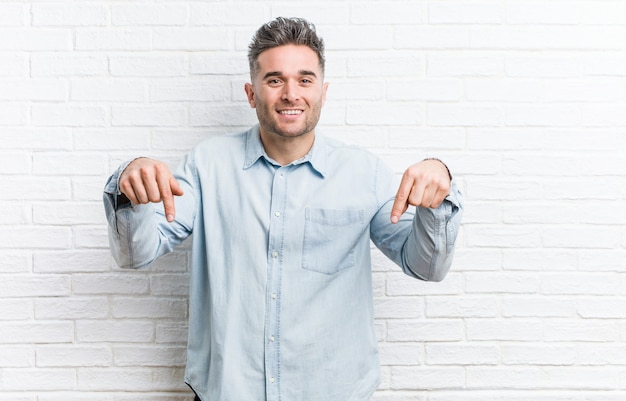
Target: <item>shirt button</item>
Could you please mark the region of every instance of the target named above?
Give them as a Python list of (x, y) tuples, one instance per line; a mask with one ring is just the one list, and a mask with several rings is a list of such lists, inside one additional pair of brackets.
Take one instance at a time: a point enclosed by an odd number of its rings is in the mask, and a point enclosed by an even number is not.
[(271, 383), (274, 383), (275, 381), (274, 377), (271, 377), (270, 380)]
[(272, 293), (271, 296), (272, 299), (276, 299), (277, 298), (277, 294), (276, 293)]
[(276, 211), (275, 214), (276, 217), (280, 217), (280, 211)]
[(272, 254), (273, 258), (277, 258), (278, 256), (278, 252), (276, 251), (275, 250)]
[(270, 336), (270, 338), (269, 338), (271, 342), (274, 342), (275, 341), (275, 337), (274, 336)]

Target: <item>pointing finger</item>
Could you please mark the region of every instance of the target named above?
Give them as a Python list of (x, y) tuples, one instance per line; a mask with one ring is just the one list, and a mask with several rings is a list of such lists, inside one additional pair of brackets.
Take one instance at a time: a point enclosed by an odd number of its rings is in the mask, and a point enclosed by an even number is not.
[(395, 224), (399, 221), (400, 216), (408, 209), (408, 199), (410, 195), (413, 185), (413, 181), (405, 174), (402, 178), (400, 185), (395, 198), (391, 213), (391, 222)]

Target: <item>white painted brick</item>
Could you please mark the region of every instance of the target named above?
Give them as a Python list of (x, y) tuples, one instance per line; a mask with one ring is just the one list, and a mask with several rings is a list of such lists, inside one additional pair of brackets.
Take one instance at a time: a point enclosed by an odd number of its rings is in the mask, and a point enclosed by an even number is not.
[(447, 389), (463, 387), (465, 382), (465, 370), (461, 367), (432, 368), (427, 367), (423, 368), (415, 367), (392, 367), (391, 372), (391, 383), (390, 387), (393, 389), (409, 389), (422, 390)]
[(166, 346), (160, 345), (152, 347), (138, 346), (134, 347), (118, 346), (114, 348), (114, 362), (116, 366), (124, 367), (125, 366), (153, 366), (184, 367), (186, 362), (186, 347), (182, 346)]
[(199, 74), (216, 75), (220, 74), (231, 75), (242, 75), (249, 76), (249, 68), (246, 56), (244, 52), (231, 53), (211, 52), (210, 54), (200, 53), (190, 55), (189, 70), (190, 74)]
[(148, 320), (144, 321), (125, 320), (103, 321), (83, 319), (76, 322), (76, 339), (82, 343), (103, 342), (107, 342), (114, 343), (118, 342), (133, 343), (148, 343), (154, 341), (154, 323)]
[(188, 7), (184, 3), (174, 4), (117, 4), (112, 6), (112, 13), (111, 20), (113, 25), (130, 26), (155, 25), (184, 25), (187, 21)]
[(2, 273), (23, 273), (30, 272), (32, 268), (32, 260), (31, 251), (27, 251), (22, 249), (17, 250), (15, 249), (11, 249), (7, 250), (0, 250), (0, 260), (2, 260)]
[(618, 323), (609, 320), (577, 319), (552, 319), (544, 322), (544, 340), (550, 342), (608, 342), (617, 341), (619, 337)]
[(158, 274), (150, 277), (150, 292), (152, 295), (167, 296), (188, 296), (189, 292), (189, 274)]
[(109, 347), (105, 346), (91, 346), (73, 345), (69, 346), (61, 345), (50, 346), (46, 345), (37, 347), (36, 352), (36, 362), (38, 367), (86, 367), (111, 366), (113, 359), (112, 353)]
[(381, 363), (382, 366), (408, 366), (421, 365), (424, 358), (423, 348), (416, 344), (383, 343), (379, 343), (379, 351)]
[(346, 123), (356, 125), (401, 125), (412, 126), (422, 124), (424, 119), (424, 111), (422, 106), (417, 103), (394, 102), (383, 105), (379, 103), (368, 103), (349, 105), (346, 112)]
[(107, 117), (104, 108), (99, 106), (89, 106), (58, 104), (36, 104), (32, 106), (32, 121), (34, 126), (73, 127), (86, 127), (84, 126), (94, 127), (105, 126)]
[(70, 150), (72, 147), (72, 137), (69, 129), (63, 128), (39, 128), (35, 129), (29, 128), (7, 128), (3, 130), (3, 140), (0, 144), (0, 149), (22, 149), (27, 151), (46, 150)]
[(90, 54), (66, 52), (44, 53), (37, 52), (32, 54), (30, 61), (30, 70), (33, 77), (66, 77), (99, 76), (106, 75), (108, 67), (107, 62), (107, 57), (103, 54)]
[(576, 361), (578, 352), (576, 346), (570, 345), (543, 345), (511, 344), (506, 344), (501, 347), (502, 360), (505, 365), (558, 365), (562, 366), (569, 365), (573, 365)]
[(4, 299), (0, 298), (0, 320), (4, 320), (11, 321), (32, 319), (34, 317), (33, 310), (33, 303), (31, 300), (15, 299)]
[(9, 77), (25, 77), (28, 70), (27, 64), (28, 62), (26, 55), (15, 53), (16, 54), (9, 53), (4, 54), (0, 54), (0, 77), (8, 76)]
[(0, 401), (193, 401), (182, 376), (187, 338), (190, 241), (143, 271), (121, 271), (108, 253), (107, 229), (101, 202), (103, 185), (109, 173), (125, 160), (141, 155), (159, 157), (174, 168), (184, 153), (207, 137), (246, 129), (257, 121), (242, 89), (249, 78), (246, 54), (250, 38), (258, 25), (278, 15), (301, 15), (315, 22), (327, 45), (326, 79), (331, 83), (319, 130), (350, 144), (362, 145), (385, 160), (398, 175), (422, 157), (437, 156), (447, 163), (465, 196), (466, 208), (451, 272), (442, 284), (413, 281), (377, 250), (373, 249), (373, 288), (376, 298), (375, 331), (380, 344), (382, 383), (373, 401), (622, 401), (626, 396), (624, 300), (626, 296), (626, 213), (622, 205), (626, 195), (626, 145), (624, 3), (616, 0), (549, 1), (486, 0), (342, 2), (323, 0), (303, 4), (206, 1), (102, 2), (5, 2), (0, 5), (0, 181), (0, 207), (4, 212), (0, 242)]
[(507, 22), (510, 24), (551, 24), (558, 25), (579, 23), (581, 19), (581, 8), (571, 3), (562, 1), (550, 2), (550, 3), (534, 1), (527, 1), (523, 3), (519, 2), (506, 5)]
[(378, 25), (410, 25), (423, 24), (426, 20), (426, 6), (424, 2), (404, 2), (381, 1), (373, 3), (364, 3), (352, 6), (350, 12), (350, 21), (357, 24)]
[(99, 153), (73, 153), (71, 159), (73, 163), (68, 163), (69, 152), (42, 152), (33, 154), (33, 173), (43, 175), (98, 175), (105, 172), (106, 164), (106, 155)]
[(10, 345), (8, 346), (0, 346), (0, 364), (3, 368), (12, 367), (31, 367), (35, 365), (35, 352), (33, 347), (29, 347)]
[(53, 29), (45, 28), (25, 29), (3, 28), (0, 25), (0, 51), (68, 51), (73, 49), (72, 30), (63, 28)]
[(27, 117), (28, 110), (26, 106), (22, 104), (9, 103), (5, 102), (6, 103), (0, 103), (0, 127), (9, 126), (18, 126), (26, 124), (28, 118)]
[(112, 151), (116, 150), (127, 149), (135, 151), (143, 149), (148, 149), (150, 145), (150, 130), (146, 128), (109, 128), (78, 128), (73, 130), (74, 146), (76, 150), (86, 150), (97, 151), (108, 150)]
[(85, 295), (98, 294), (123, 294), (144, 295), (149, 293), (149, 279), (143, 274), (133, 274), (118, 272), (117, 273), (105, 275), (81, 274), (76, 274), (72, 275), (72, 289), (75, 294)]
[(95, 50), (124, 50), (129, 51), (133, 50), (138, 51), (151, 49), (151, 34), (150, 30), (143, 28), (122, 28), (118, 29), (104, 28), (79, 28), (75, 30), (75, 46), (76, 50), (84, 51)]
[(485, 105), (483, 106), (476, 105), (472, 106), (461, 104), (431, 104), (427, 110), (427, 124), (435, 126), (445, 126), (449, 127), (454, 126), (493, 126), (500, 125), (503, 120), (503, 112), (498, 107)]
[(230, 50), (232, 41), (229, 39), (227, 31), (223, 29), (209, 28), (187, 28), (157, 27), (152, 30), (152, 47), (154, 50), (201, 51), (207, 51)]
[(165, 371), (158, 368), (147, 368), (141, 369), (134, 367), (132, 368), (90, 368), (78, 369), (78, 379), (77, 388), (80, 390), (85, 390), (130, 391), (169, 391), (176, 390), (180, 391), (187, 388), (183, 381), (183, 373), (182, 369)]
[(34, 4), (31, 6), (32, 22), (33, 26), (102, 26), (108, 24), (108, 7), (100, 4)]
[(139, 102), (147, 100), (147, 89), (144, 81), (121, 79), (101, 79), (97, 80), (93, 78), (83, 78), (71, 80), (71, 91), (70, 100), (78, 102), (88, 101), (107, 102)]
[(186, 323), (180, 322), (171, 323), (166, 321), (161, 321), (163, 322), (158, 323), (156, 329), (156, 343), (175, 343), (186, 344), (188, 336), (188, 326)]
[[(118, 77), (174, 77), (186, 75), (187, 69), (187, 57), (183, 55), (155, 54), (129, 54), (113, 55), (109, 56), (109, 66), (111, 75)], [(193, 63), (191, 68), (193, 71)]]
[(438, 53), (429, 54), (427, 58), (427, 70), (429, 76), (440, 77), (458, 77), (493, 76), (497, 76), (503, 73), (505, 69), (505, 60), (504, 56), (493, 53), (487, 53), (473, 52), (468, 54), (453, 52), (436, 52)]
[(226, 103), (213, 104), (209, 106), (205, 103), (198, 103), (189, 106), (189, 124), (193, 127), (219, 127), (230, 126), (235, 122), (240, 125), (249, 125), (254, 124), (259, 121), (256, 119), (256, 113), (249, 106), (240, 104), (230, 105)]
[(465, 335), (465, 329), (464, 324), (461, 320), (449, 319), (410, 320), (405, 319), (393, 320), (388, 321), (388, 341), (402, 342), (441, 341), (459, 341), (463, 339)]
[(427, 344), (425, 347), (425, 363), (428, 365), (497, 365), (500, 360), (500, 354), (499, 347), (492, 345), (476, 345), (449, 343), (439, 343), (435, 344)]
[(351, 26), (325, 27), (323, 34), (334, 39), (325, 46), (329, 51), (340, 50), (375, 50), (390, 49), (394, 40), (394, 32), (392, 27), (382, 26), (374, 30), (371, 27), (350, 25)]
[(7, 27), (20, 26), (24, 25), (27, 19), (28, 9), (26, 6), (19, 4), (2, 4), (0, 7), (0, 27)]
[(620, 287), (619, 286), (618, 276), (614, 274), (610, 275), (595, 273), (580, 273), (564, 271), (560, 273), (547, 273), (542, 275), (541, 279), (541, 290), (543, 294), (574, 295), (601, 295), (616, 294)]
[(431, 49), (444, 50), (449, 49), (468, 48), (470, 41), (470, 30), (464, 27), (456, 26), (436, 26), (399, 26), (395, 29), (394, 36), (394, 47), (402, 49), (417, 49), (422, 50)]
[(136, 298), (113, 298), (111, 306), (112, 314), (114, 318), (122, 319), (153, 318), (174, 318), (183, 319), (187, 318), (187, 300), (183, 299), (158, 297), (134, 299)]
[(107, 230), (105, 226), (76, 226), (74, 229), (74, 248), (106, 248), (108, 252), (109, 244)]
[(4, 280), (0, 281), (0, 297), (5, 298), (19, 298), (28, 297), (51, 296), (65, 296), (70, 294), (71, 288), (71, 282), (69, 277), (61, 275), (3, 275)]
[(71, 233), (69, 227), (56, 227), (50, 226), (46, 227), (40, 226), (21, 226), (13, 227), (0, 233), (0, 248), (56, 249), (63, 249), (69, 246), (71, 239)]
[(458, 302), (459, 297), (445, 296), (433, 296), (427, 298), (426, 307), (426, 316), (430, 318), (447, 318), (470, 317), (478, 317), (485, 318), (498, 316), (501, 308), (498, 299), (491, 297), (465, 296), (462, 297), (463, 302)]
[(449, 273), (445, 281), (440, 283), (428, 282), (412, 279), (400, 271), (396, 273), (388, 273), (386, 277), (386, 295), (394, 297), (397, 296), (410, 296), (433, 295), (454, 295), (462, 293), (463, 289), (463, 279), (460, 274)]
[(2, 344), (41, 344), (64, 343), (71, 343), (74, 339), (74, 324), (71, 322), (38, 322), (34, 323), (26, 322), (3, 322), (3, 329), (0, 333), (0, 340)]
[(470, 341), (499, 341), (508, 342), (512, 341), (527, 342), (537, 342), (542, 340), (544, 336), (544, 326), (540, 319), (470, 319), (466, 321), (467, 329), (467, 339)]
[(540, 246), (542, 239), (542, 234), (540, 229), (530, 226), (481, 226), (479, 227), (473, 226), (465, 229), (468, 234), (468, 246), (510, 248), (525, 247), (532, 248)]
[(577, 310), (574, 298), (554, 297), (540, 297), (536, 296), (514, 297), (508, 296), (502, 300), (502, 315), (505, 317), (555, 317), (566, 318), (564, 317), (575, 318), (577, 315)]
[(154, 102), (177, 102), (181, 101), (214, 102), (227, 101), (230, 97), (230, 86), (228, 82), (223, 80), (208, 79), (177, 81), (172, 79), (155, 81), (150, 86), (150, 100)]
[(52, 319), (61, 320), (68, 319), (72, 320), (83, 319), (94, 319), (107, 318), (109, 315), (109, 303), (107, 299), (102, 297), (98, 298), (81, 298), (77, 297), (67, 298), (62, 297), (60, 298), (44, 298), (35, 300), (35, 318), (39, 320), (45, 320)]
[[(327, 26), (342, 25), (346, 24), (352, 20), (352, 16), (356, 14), (348, 2), (339, 2), (322, 0), (321, 2), (315, 3), (304, 3), (298, 2), (276, 3), (272, 7), (272, 14), (270, 18), (274, 18), (280, 16), (301, 16), (316, 24), (317, 30), (322, 37), (326, 37), (325, 30)], [(357, 3), (362, 7), (368, 3)]]
[(501, 24), (504, 19), (504, 9), (502, 3), (497, 1), (475, 2), (464, 2), (457, 1), (451, 2), (432, 3), (428, 5), (428, 21), (432, 24)]
[(534, 273), (519, 272), (506, 272), (502, 273), (486, 272), (469, 272), (464, 275), (465, 281), (465, 288), (467, 293), (479, 293), (492, 294), (505, 293), (509, 294), (526, 293), (536, 293), (540, 288), (540, 281), (538, 275)]
[(129, 126), (133, 127), (140, 126), (173, 126), (186, 125), (187, 121), (187, 112), (185, 108), (177, 104), (169, 106), (112, 106), (112, 125), (117, 126)]
[(74, 389), (76, 385), (76, 373), (75, 369), (58, 368), (9, 368), (2, 370), (2, 376), (3, 390), (22, 391), (47, 391), (70, 390)]
[(71, 190), (69, 181), (65, 178), (47, 177), (49, 178), (31, 177), (17, 177), (9, 176), (7, 177), (0, 177), (0, 185), (6, 188), (10, 187), (15, 189), (10, 193), (4, 192), (0, 194), (0, 199), (17, 199), (24, 200), (43, 199), (54, 200), (69, 199), (71, 195)]
[(205, 2), (203, 3), (195, 2), (191, 3), (190, 22), (192, 26), (216, 26), (218, 27), (226, 25), (260, 25), (272, 18), (270, 14), (271, 4), (259, 2), (249, 2), (243, 7), (233, 7), (229, 4), (225, 4), (221, 2)]
[(424, 302), (422, 299), (413, 297), (395, 297), (393, 298), (383, 298), (375, 299), (374, 303), (375, 307), (375, 317), (382, 319), (395, 319), (402, 318), (407, 319), (424, 318)]
[(29, 173), (31, 168), (30, 157), (29, 153), (23, 152), (0, 152), (0, 170), (8, 175), (27, 174)]

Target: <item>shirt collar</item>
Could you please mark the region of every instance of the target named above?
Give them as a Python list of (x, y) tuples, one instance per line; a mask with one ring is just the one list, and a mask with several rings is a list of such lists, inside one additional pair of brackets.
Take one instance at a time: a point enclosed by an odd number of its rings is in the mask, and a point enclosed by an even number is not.
[[(327, 151), (326, 153), (327, 139), (322, 135), (316, 133), (314, 143), (310, 151), (302, 158), (291, 163), (291, 165), (295, 165), (307, 163), (319, 174), (324, 178), (327, 174)], [(273, 164), (278, 164), (268, 156), (264, 148), (260, 138), (260, 128), (258, 124), (247, 131), (246, 140), (245, 159), (243, 169), (247, 169), (254, 165), (261, 157)]]

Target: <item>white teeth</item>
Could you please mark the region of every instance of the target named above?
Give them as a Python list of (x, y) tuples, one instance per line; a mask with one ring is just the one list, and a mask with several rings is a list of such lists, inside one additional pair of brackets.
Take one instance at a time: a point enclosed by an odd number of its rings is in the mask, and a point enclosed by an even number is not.
[(297, 115), (302, 113), (302, 111), (300, 110), (284, 110), (280, 111), (280, 114), (287, 115)]

